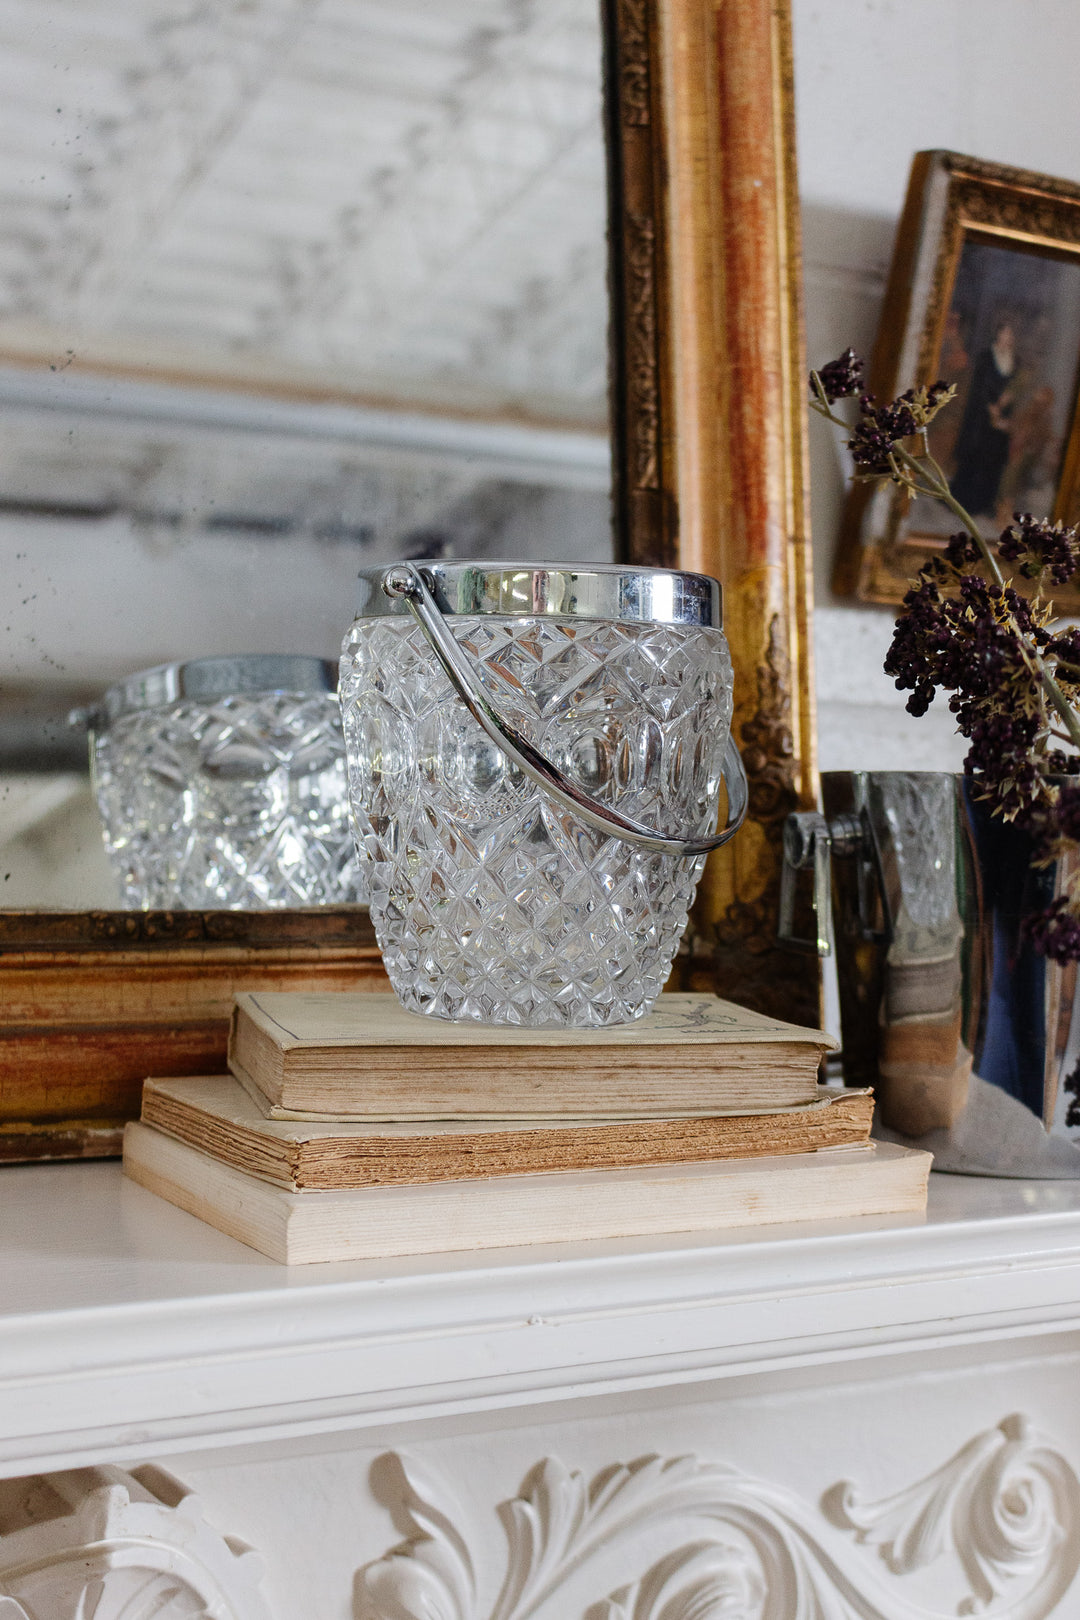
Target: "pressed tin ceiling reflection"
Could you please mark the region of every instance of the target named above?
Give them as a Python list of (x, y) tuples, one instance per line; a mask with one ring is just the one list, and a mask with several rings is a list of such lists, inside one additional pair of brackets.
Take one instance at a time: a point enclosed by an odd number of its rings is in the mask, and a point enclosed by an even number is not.
[(598, 0), (97, 0), (8, 0), (0, 6), (0, 357), (42, 359), (58, 368), (88, 360), (144, 369), (335, 385), (374, 398), (518, 413), (585, 426), (603, 425), (605, 380), (604, 192)]

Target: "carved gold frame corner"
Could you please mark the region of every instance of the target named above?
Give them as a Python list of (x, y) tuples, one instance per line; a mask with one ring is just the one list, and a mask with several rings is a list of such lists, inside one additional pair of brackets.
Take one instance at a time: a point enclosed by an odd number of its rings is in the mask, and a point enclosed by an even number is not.
[[(983, 242), (1053, 258), (1080, 259), (1080, 184), (938, 148), (914, 154), (870, 369), (870, 387), (877, 397), (889, 399), (908, 387), (931, 383), (938, 377), (943, 335), (965, 244)], [(845, 501), (832, 583), (836, 593), (874, 604), (898, 605), (921, 567), (944, 550), (945, 536), (920, 533), (910, 514), (910, 499), (898, 489), (877, 490), (872, 484), (854, 484)], [(1080, 515), (1080, 393), (1073, 396), (1051, 519), (1073, 524)], [(1055, 598), (1059, 610), (1074, 615), (1080, 607), (1080, 589), (1070, 582)]]
[[(611, 202), (612, 402), (617, 542), (626, 560), (700, 570), (721, 579), (736, 679), (735, 733), (751, 783), (747, 825), (706, 869), (683, 981), (807, 1023), (821, 1021), (817, 961), (775, 946), (782, 824), (789, 810), (812, 803), (815, 790), (803, 344), (788, 0), (603, 0)], [(261, 987), (373, 988), (386, 986), (367, 916), (349, 910), (323, 913), (0, 913), (0, 1161), (116, 1152), (119, 1125), (136, 1110), (144, 1075), (204, 1072), (222, 1063), (232, 992)]]

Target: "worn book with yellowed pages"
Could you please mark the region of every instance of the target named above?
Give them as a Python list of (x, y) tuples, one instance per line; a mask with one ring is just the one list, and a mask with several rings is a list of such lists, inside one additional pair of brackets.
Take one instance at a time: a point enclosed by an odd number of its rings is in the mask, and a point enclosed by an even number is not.
[(473, 1120), (354, 1123), (284, 1121), (267, 1118), (232, 1076), (153, 1078), (144, 1084), (142, 1121), (248, 1174), (294, 1191), (398, 1185), (476, 1178), (800, 1153), (867, 1142), (874, 1110), (871, 1091), (822, 1087), (813, 1101), (768, 1113), (618, 1120), (492, 1121)]
[(293, 1192), (248, 1175), (148, 1125), (133, 1122), (125, 1131), (124, 1168), (127, 1176), (168, 1201), (275, 1260), (287, 1264), (368, 1259), (546, 1243), (708, 1231), (789, 1222), (801, 1224), (870, 1216), (920, 1216), (925, 1210), (930, 1154), (876, 1142), (791, 1156), (553, 1174), (513, 1176), (348, 1190)]
[(821, 1058), (837, 1043), (827, 1034), (754, 1013), (709, 994), (664, 993), (649, 1016), (614, 1028), (563, 1030), (452, 1023), (406, 1012), (392, 993), (312, 993), (259, 991), (236, 996), (229, 1042), (229, 1067), (269, 1117), (358, 1121), (430, 1118), (615, 1118), (757, 1112), (814, 1101)]

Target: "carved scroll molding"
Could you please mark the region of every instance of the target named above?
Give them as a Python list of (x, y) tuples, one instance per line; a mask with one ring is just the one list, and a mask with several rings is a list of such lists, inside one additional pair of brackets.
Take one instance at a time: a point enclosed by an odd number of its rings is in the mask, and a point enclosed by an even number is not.
[(0, 1483), (0, 1620), (270, 1620), (270, 1612), (259, 1593), (260, 1561), (245, 1544), (219, 1534), (204, 1519), (197, 1499), (166, 1472), (150, 1466), (130, 1473), (104, 1466)]
[(624, 121), (628, 126), (643, 127), (651, 123), (649, 19), (646, 0), (617, 0), (618, 33), (620, 53), (620, 86)]
[[(501, 1571), (487, 1568), (486, 1537), (468, 1537), (461, 1503), (413, 1460), (392, 1452), (375, 1464), (375, 1491), (387, 1500), (405, 1540), (357, 1575), (356, 1620), (672, 1620), (934, 1620), (950, 1612), (1022, 1620), (1042, 1620), (1054, 1612), (1080, 1568), (1080, 1482), (1064, 1457), (1031, 1434), (1024, 1419), (1014, 1416), (974, 1438), (934, 1473), (888, 1497), (867, 1503), (849, 1481), (833, 1486), (813, 1509), (790, 1491), (721, 1464), (654, 1455), (604, 1470), (591, 1480), (549, 1457), (529, 1474), (518, 1496), (498, 1507), (507, 1545), (499, 1592), (490, 1598)], [(930, 1608), (905, 1590), (904, 1577), (945, 1559), (968, 1588), (960, 1608)]]
[(611, 412), (617, 552), (628, 560), (651, 565), (678, 566), (677, 501), (669, 448), (665, 449), (665, 403), (670, 268), (665, 224), (665, 175), (656, 0), (601, 0), (606, 42), (605, 107), (609, 177), (609, 285), (611, 301)]
[[(755, 671), (756, 702), (737, 730), (750, 790), (750, 811), (756, 830), (756, 857), (715, 921), (712, 949), (716, 985), (725, 996), (776, 1016), (813, 1026), (821, 1022), (820, 991), (815, 978), (806, 975), (804, 958), (776, 944), (784, 822), (799, 802), (792, 719), (792, 667), (778, 615), (769, 620), (767, 644)], [(709, 949), (708, 931), (703, 929), (691, 944), (696, 968)], [(709, 987), (696, 976), (692, 987)]]

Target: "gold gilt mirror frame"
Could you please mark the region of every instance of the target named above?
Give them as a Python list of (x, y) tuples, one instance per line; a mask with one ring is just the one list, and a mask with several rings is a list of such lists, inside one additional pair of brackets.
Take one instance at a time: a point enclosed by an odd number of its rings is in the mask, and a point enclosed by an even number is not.
[[(617, 555), (639, 563), (684, 567), (721, 578), (736, 679), (735, 732), (752, 786), (748, 821), (736, 839), (711, 860), (701, 889), (681, 980), (793, 1019), (819, 1021), (817, 963), (774, 944), (782, 823), (789, 810), (813, 802), (814, 768), (799, 231), (794, 152), (789, 6), (781, 0), (603, 0), (610, 197), (611, 382)], [(121, 1121), (137, 1112), (140, 1083), (147, 1073), (209, 1072), (223, 1065), (227, 1015), (234, 990), (263, 986), (373, 987), (385, 983), (367, 914), (345, 909), (288, 913), (0, 912), (0, 1159), (84, 1156), (117, 1151)]]

